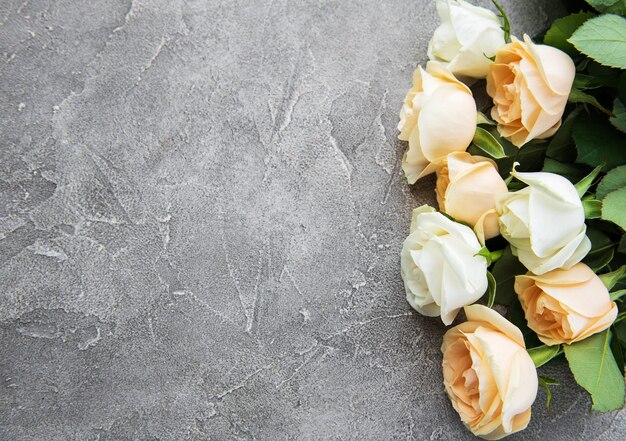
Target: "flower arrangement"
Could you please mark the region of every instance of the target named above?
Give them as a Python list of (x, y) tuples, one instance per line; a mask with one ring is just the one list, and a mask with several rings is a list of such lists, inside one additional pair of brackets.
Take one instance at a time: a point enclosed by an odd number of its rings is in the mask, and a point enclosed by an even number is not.
[[(400, 112), (399, 139), (408, 143), (401, 165), (409, 184), (436, 172), (435, 190), (439, 211), (427, 205), (414, 209), (410, 230), (401, 251), (401, 272), (409, 304), (422, 315), (437, 317), (450, 326), (463, 309), (466, 320), (446, 331), (442, 343), (444, 387), (462, 421), (473, 433), (486, 439), (499, 439), (527, 427), (539, 386), (546, 391), (548, 410), (555, 380), (537, 374), (541, 366), (553, 360), (565, 358), (577, 382), (591, 395), (593, 411), (609, 411), (624, 407), (624, 356), (626, 349), (626, 97), (626, 4), (621, 0), (587, 0), (580, 11), (556, 20), (542, 37), (512, 37), (505, 11), (493, 0), (497, 13), (461, 0), (436, 0), (441, 22), (429, 43), (427, 66), (417, 68)], [(474, 96), (481, 94), (491, 102), (484, 108), (478, 108)]]

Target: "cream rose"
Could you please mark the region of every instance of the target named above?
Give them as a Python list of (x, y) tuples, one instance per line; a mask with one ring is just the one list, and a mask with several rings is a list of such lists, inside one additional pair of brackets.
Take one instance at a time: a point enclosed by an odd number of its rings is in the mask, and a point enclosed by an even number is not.
[(528, 425), (531, 415), (531, 407), (536, 397), (538, 385), (538, 377), (533, 361), (527, 352), (521, 331), (515, 326), (493, 310), (481, 305), (472, 305), (464, 308), (468, 321), (448, 330), (444, 336), (442, 348), (444, 385), (454, 408), (459, 414), (463, 423), (476, 435), (488, 440), (496, 440), (524, 429)]
[(498, 50), (494, 63), (490, 65), (487, 77), (487, 92), (493, 99), (494, 105), (491, 112), (492, 117), (498, 122), (498, 129), (502, 136), (506, 137), (515, 145), (519, 147), (533, 139), (542, 139), (553, 135), (560, 126), (562, 117), (573, 82), (575, 74), (575, 65), (568, 55), (556, 48), (544, 45), (535, 45), (526, 34), (523, 42), (512, 37), (513, 42)]
[(496, 197), (508, 191), (506, 184), (499, 174), (493, 161), (479, 156), (473, 156), (466, 152), (456, 152), (448, 155), (437, 172), (436, 193), (439, 209), (458, 220), (466, 223), (473, 227), (481, 241), (497, 236), (499, 232), (498, 216), (495, 209)]
[(436, 29), (428, 47), (428, 59), (444, 64), (453, 74), (475, 78), (485, 78), (493, 57), (501, 47), (506, 44), (500, 21), (496, 15), (490, 10), (472, 5), (462, 0), (455, 1), (449, 0), (437, 0), (436, 4), (438, 13), (441, 19), (441, 25)]
[(542, 275), (527, 274), (515, 277), (515, 290), (525, 313), (528, 326), (535, 331), (542, 342), (548, 345), (564, 343), (569, 344), (582, 340), (609, 327), (616, 318), (618, 311), (616, 304), (610, 300), (609, 292), (598, 276), (586, 264), (580, 263), (568, 270), (557, 269)]
[(455, 151), (465, 151), (471, 142), (475, 133), (477, 113), (475, 101), (469, 88), (458, 80), (446, 69), (436, 63), (428, 62), (425, 72), (420, 66), (414, 71), (413, 86), (409, 91), (404, 101), (398, 126), (400, 140), (408, 141), (408, 149), (404, 156), (402, 166), (409, 183), (415, 183), (419, 178), (435, 171), (437, 165), (446, 155)]
[(482, 248), (473, 231), (469, 227), (453, 221), (426, 205), (414, 210), (410, 234), (404, 242), (401, 254), (401, 274), (404, 281), (408, 303), (420, 313), (427, 316), (440, 316), (444, 324), (449, 325), (463, 306), (473, 303), (484, 294), (488, 286), (487, 275), (487, 262), (485, 258), (477, 254)]
[(581, 201), (574, 186), (564, 177), (547, 172), (519, 173), (514, 170), (510, 173), (528, 186), (520, 191), (504, 193), (496, 199), (496, 210), (499, 216), (500, 230), (501, 234), (511, 245), (513, 253), (527, 269), (536, 274), (540, 275), (557, 268), (569, 269), (585, 257), (592, 245), (586, 235), (585, 215)]

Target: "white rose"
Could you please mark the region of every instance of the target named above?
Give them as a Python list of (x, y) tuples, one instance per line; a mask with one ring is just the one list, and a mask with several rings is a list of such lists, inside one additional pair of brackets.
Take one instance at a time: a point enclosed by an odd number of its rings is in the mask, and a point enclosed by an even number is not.
[(435, 171), (449, 153), (465, 151), (470, 144), (475, 133), (477, 113), (475, 101), (469, 88), (457, 79), (445, 68), (438, 63), (428, 62), (425, 70), (419, 66), (415, 71), (413, 77), (413, 86), (408, 92), (403, 103), (398, 126), (400, 140), (408, 141), (408, 149), (403, 157), (402, 166), (408, 182), (412, 184), (422, 177)]
[(442, 22), (435, 32), (429, 44), (428, 51), (428, 59), (445, 64), (453, 74), (475, 78), (486, 78), (491, 59), (506, 43), (500, 21), (496, 15), (490, 10), (472, 5), (462, 0), (455, 1), (449, 0), (437, 0), (437, 10)]
[(478, 300), (485, 292), (488, 286), (487, 275), (487, 260), (476, 253), (480, 252), (481, 246), (474, 232), (469, 227), (451, 220), (431, 207), (425, 205), (414, 210), (410, 234), (404, 242), (401, 257), (401, 274), (405, 285), (407, 298), (410, 305), (420, 313), (427, 316), (440, 316), (444, 324), (450, 325), (461, 308)]
[(507, 192), (496, 199), (496, 210), (499, 216), (500, 230), (503, 237), (510, 243), (513, 252), (524, 266), (536, 275), (541, 275), (557, 268), (569, 269), (584, 258), (591, 248), (590, 242), (586, 235), (585, 215), (582, 203), (574, 186), (564, 177), (547, 172), (519, 173), (514, 170), (510, 173), (529, 186), (516, 192)]

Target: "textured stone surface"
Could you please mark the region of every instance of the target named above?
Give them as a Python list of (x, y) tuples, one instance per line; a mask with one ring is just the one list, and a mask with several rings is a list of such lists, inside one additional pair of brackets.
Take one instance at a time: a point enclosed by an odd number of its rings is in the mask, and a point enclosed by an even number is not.
[[(452, 440), (470, 439), (447, 400), (441, 384), (439, 345), (444, 328), (439, 322), (413, 314), (404, 299), (398, 256), (413, 206), (432, 200), (431, 179), (412, 189), (405, 183), (398, 164), (404, 145), (396, 141), (397, 112), (416, 64), (424, 61), (427, 42), (438, 20), (430, 0), (199, 1), (157, 0), (5, 0), (0, 3), (0, 434), (2, 440), (401, 439)], [(589, 401), (560, 365), (546, 371), (565, 383), (556, 390), (553, 416), (546, 414), (541, 391), (530, 429), (514, 439), (625, 439), (626, 413), (589, 415)], [(538, 33), (560, 9), (555, 1), (536, 0), (524, 2), (506, 1), (516, 32)]]

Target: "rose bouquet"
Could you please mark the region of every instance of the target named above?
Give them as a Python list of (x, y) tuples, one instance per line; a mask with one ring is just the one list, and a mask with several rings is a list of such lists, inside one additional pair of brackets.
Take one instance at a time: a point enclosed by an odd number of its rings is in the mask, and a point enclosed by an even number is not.
[(425, 205), (414, 210), (410, 230), (401, 253), (401, 271), (409, 304), (422, 315), (439, 317), (450, 326), (463, 308), (466, 320), (446, 331), (442, 343), (444, 387), (463, 422), (473, 433), (486, 439), (498, 439), (527, 427), (539, 386), (546, 391), (548, 410), (555, 380), (539, 375), (537, 369), (554, 359), (566, 359), (576, 381), (591, 395), (593, 411), (609, 411), (624, 407), (624, 356), (626, 349), (626, 67), (626, 4), (621, 0), (589, 0), (577, 3), (581, 9), (555, 21), (543, 36), (517, 38), (511, 35), (505, 11), (493, 0), (497, 13), (461, 0), (437, 0), (436, 7), (442, 21), (428, 46), (429, 63), (416, 69), (400, 113), (399, 138), (408, 144), (401, 164), (409, 185), (430, 173), (436, 173), (435, 193), (440, 211)]

